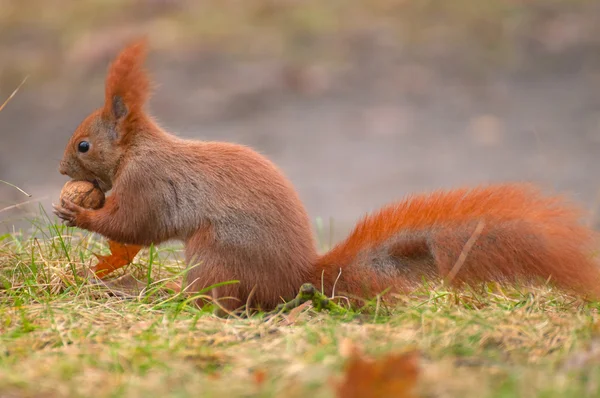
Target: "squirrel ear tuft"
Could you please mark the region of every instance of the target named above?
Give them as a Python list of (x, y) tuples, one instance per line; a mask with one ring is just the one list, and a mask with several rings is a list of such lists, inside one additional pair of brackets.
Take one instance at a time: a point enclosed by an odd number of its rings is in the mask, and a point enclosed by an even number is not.
[(114, 119), (119, 120), (123, 118), (127, 115), (128, 111), (127, 107), (125, 104), (123, 97), (122, 97), (118, 95), (114, 95), (112, 99), (112, 104), (111, 102), (112, 110), (112, 115)]
[(147, 41), (145, 38), (136, 40), (123, 49), (109, 67), (105, 85), (105, 97), (104, 114), (109, 117), (114, 119), (119, 120), (131, 114), (141, 112), (149, 96), (149, 79), (144, 67), (144, 63), (147, 51)]

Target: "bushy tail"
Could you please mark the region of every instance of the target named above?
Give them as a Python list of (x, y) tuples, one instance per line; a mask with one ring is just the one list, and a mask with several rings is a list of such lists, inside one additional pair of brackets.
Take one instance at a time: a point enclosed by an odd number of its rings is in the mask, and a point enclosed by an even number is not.
[(328, 295), (334, 286), (336, 292), (367, 298), (386, 290), (401, 291), (410, 288), (424, 278), (444, 278), (455, 285), (487, 281), (510, 282), (524, 282), (549, 281), (558, 286), (592, 298), (600, 298), (600, 267), (594, 256), (598, 241), (596, 233), (582, 223), (582, 211), (562, 197), (542, 195), (539, 190), (529, 184), (503, 184), (417, 195), (388, 206), (360, 221), (348, 238), (319, 259), (317, 263), (316, 285), (324, 284)]

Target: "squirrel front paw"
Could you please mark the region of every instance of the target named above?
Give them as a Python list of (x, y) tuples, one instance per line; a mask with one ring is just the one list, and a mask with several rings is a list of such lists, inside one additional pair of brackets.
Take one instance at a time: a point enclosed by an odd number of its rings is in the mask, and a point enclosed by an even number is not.
[(61, 205), (53, 204), (54, 214), (58, 216), (67, 226), (72, 227), (83, 227), (83, 219), (85, 214), (88, 210), (80, 206), (79, 206), (68, 200), (61, 200)]

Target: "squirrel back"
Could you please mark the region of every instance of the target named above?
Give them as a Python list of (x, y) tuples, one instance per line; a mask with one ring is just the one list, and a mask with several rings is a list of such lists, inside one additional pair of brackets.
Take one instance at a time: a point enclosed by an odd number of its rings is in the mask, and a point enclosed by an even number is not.
[(423, 278), (444, 277), (457, 284), (490, 280), (517, 281), (551, 280), (559, 286), (596, 296), (600, 290), (597, 264), (590, 256), (596, 238), (594, 232), (580, 223), (578, 210), (559, 197), (544, 196), (529, 185), (509, 184), (417, 195), (386, 207), (361, 221), (347, 239), (321, 257), (317, 256), (307, 213), (292, 185), (273, 163), (250, 148), (228, 143), (185, 140), (163, 131), (144, 110), (149, 94), (149, 80), (143, 67), (146, 43), (138, 42), (126, 47), (111, 65), (106, 82), (105, 103), (82, 122), (68, 142), (59, 170), (74, 179), (92, 181), (105, 192), (111, 191), (102, 208), (94, 210), (82, 208), (68, 201), (55, 208), (56, 214), (71, 225), (95, 232), (120, 243), (148, 245), (175, 239), (184, 242), (188, 268), (184, 289), (196, 293), (231, 280), (239, 283), (221, 285), (206, 292), (230, 310), (246, 304), (268, 309), (293, 296), (305, 281), (324, 287), (328, 295), (334, 292), (369, 299), (387, 289), (398, 292), (409, 289)]

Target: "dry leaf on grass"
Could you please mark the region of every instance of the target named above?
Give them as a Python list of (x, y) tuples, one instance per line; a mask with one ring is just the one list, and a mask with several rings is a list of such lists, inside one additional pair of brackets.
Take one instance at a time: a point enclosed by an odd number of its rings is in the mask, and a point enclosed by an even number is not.
[(106, 256), (95, 254), (94, 255), (98, 258), (99, 262), (93, 269), (96, 276), (100, 278), (104, 278), (114, 271), (123, 267), (131, 263), (137, 254), (142, 248), (142, 246), (124, 244), (109, 240), (109, 248), (112, 255)]
[(413, 391), (415, 388), (419, 371), (418, 364), (419, 354), (416, 350), (402, 354), (390, 354), (375, 360), (366, 358), (355, 351), (347, 362), (344, 376), (342, 380), (337, 386), (337, 398), (386, 398), (390, 397), (399, 398), (410, 398), (415, 396)]
[(265, 370), (261, 369), (258, 369), (253, 372), (253, 377), (255, 385), (259, 388), (263, 386), (267, 378), (267, 374)]

